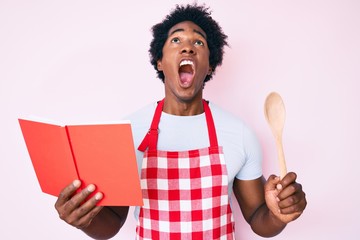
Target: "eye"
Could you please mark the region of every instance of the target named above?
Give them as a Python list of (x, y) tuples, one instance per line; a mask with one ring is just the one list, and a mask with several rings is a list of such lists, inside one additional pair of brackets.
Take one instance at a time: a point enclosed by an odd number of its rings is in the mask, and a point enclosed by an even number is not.
[(204, 46), (204, 42), (200, 40), (196, 40), (198, 41), (195, 41), (195, 45)]
[(177, 37), (174, 38), (170, 41), (173, 43), (180, 43), (180, 39)]

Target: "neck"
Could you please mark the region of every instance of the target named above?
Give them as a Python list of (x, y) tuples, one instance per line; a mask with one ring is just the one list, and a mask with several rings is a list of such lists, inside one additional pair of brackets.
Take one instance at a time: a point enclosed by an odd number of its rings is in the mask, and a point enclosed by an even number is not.
[(200, 114), (204, 112), (202, 100), (202, 98), (197, 98), (190, 101), (181, 101), (168, 98), (165, 97), (164, 105), (163, 110), (164, 112), (172, 115), (185, 116), (189, 116), (196, 115)]

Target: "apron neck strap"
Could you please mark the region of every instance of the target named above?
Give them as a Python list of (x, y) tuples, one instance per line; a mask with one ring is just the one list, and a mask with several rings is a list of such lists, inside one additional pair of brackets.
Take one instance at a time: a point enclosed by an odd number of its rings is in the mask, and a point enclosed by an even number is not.
[[(138, 150), (144, 152), (148, 147), (148, 150), (156, 150), (157, 148), (158, 137), (159, 131), (158, 127), (160, 120), (164, 103), (164, 99), (160, 101), (159, 101), (155, 111), (151, 126), (148, 132), (141, 143), (138, 148)], [(202, 100), (206, 119), (209, 137), (210, 145), (210, 147), (217, 147), (218, 145), (215, 127), (211, 112), (207, 101), (203, 100)]]
[(208, 102), (203, 99), (203, 105), (206, 119), (208, 131), (210, 144), (210, 147), (218, 147), (218, 144), (216, 132), (214, 123), (211, 111), (208, 105)]

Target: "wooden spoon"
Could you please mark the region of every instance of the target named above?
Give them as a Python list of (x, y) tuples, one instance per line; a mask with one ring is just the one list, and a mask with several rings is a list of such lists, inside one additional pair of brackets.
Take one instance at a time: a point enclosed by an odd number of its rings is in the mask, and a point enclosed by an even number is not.
[(281, 179), (286, 175), (287, 171), (286, 165), (283, 148), (282, 137), (283, 130), (285, 119), (285, 107), (282, 99), (280, 95), (276, 92), (272, 92), (266, 98), (264, 107), (266, 119), (270, 127), (275, 138), (278, 156), (279, 165), (280, 169), (280, 177)]

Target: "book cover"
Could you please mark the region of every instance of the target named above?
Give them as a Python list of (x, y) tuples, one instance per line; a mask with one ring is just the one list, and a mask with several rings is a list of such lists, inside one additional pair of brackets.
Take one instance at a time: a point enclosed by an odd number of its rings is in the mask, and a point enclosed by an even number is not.
[(83, 187), (91, 183), (95, 184), (98, 190), (104, 194), (104, 198), (99, 203), (99, 205), (106, 206), (142, 206), (143, 203), (134, 146), (130, 123), (106, 124), (72, 125), (62, 126), (35, 121), (19, 119), (20, 125), (23, 135), (38, 181), (43, 192), (56, 196), (58, 196), (61, 190), (75, 179), (81, 180)]

